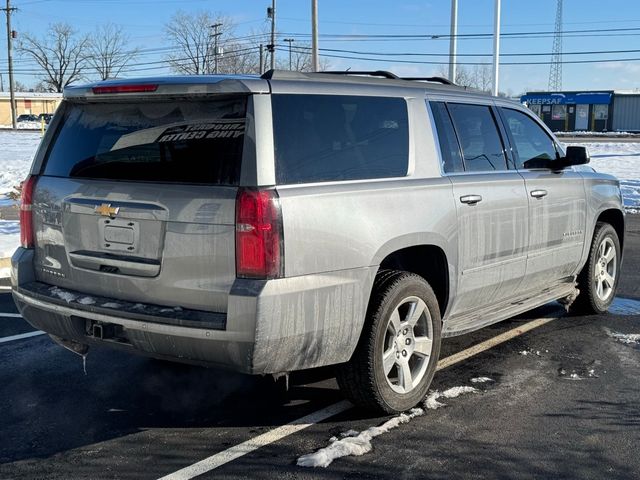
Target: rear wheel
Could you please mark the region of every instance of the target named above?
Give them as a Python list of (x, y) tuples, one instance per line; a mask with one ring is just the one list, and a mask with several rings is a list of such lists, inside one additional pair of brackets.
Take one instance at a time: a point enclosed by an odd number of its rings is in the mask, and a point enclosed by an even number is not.
[(588, 260), (578, 278), (578, 289), (581, 291), (571, 309), (574, 313), (593, 314), (605, 313), (614, 299), (619, 277), (620, 257), (621, 250), (618, 236), (615, 230), (610, 224), (599, 222), (596, 226)]
[(338, 368), (337, 380), (344, 394), (358, 406), (384, 413), (395, 413), (407, 410), (424, 399), (434, 374), (439, 354), (441, 334), (441, 321), (438, 303), (432, 289), (422, 277), (411, 273), (395, 271), (383, 271), (376, 278), (368, 309), (366, 322), (358, 345), (351, 360)]

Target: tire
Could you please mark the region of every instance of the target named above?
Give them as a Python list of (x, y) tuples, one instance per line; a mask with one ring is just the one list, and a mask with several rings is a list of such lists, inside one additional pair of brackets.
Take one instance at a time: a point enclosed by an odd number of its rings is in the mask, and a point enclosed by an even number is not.
[(614, 299), (619, 279), (621, 252), (619, 238), (614, 228), (608, 223), (598, 222), (594, 231), (594, 235), (587, 262), (578, 277), (577, 281), (580, 292), (576, 300), (570, 309), (571, 313), (582, 314), (601, 314), (606, 312)]
[(374, 284), (369, 304), (364, 328), (354, 354), (348, 363), (337, 366), (337, 381), (344, 395), (357, 406), (379, 413), (391, 414), (408, 410), (423, 400), (434, 375), (440, 351), (441, 333), (441, 320), (438, 302), (429, 284), (421, 277), (413, 273), (386, 270), (379, 273)]

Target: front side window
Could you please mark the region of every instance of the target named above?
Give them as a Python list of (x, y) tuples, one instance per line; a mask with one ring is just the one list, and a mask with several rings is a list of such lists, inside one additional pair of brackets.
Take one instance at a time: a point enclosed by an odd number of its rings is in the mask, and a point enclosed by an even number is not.
[(511, 109), (503, 108), (502, 110), (504, 118), (512, 138), (516, 155), (516, 166), (518, 169), (525, 168), (543, 168), (548, 165), (548, 162), (555, 159), (557, 155), (554, 142), (544, 130), (533, 120), (525, 114), (519, 111)]
[(479, 172), (501, 170), (507, 169), (503, 147), (495, 121), (490, 107), (483, 105), (457, 104), (452, 103), (448, 105), (462, 151), (466, 171), (474, 171)]
[(409, 142), (407, 102), (402, 98), (326, 95), (273, 94), (272, 99), (273, 127), (276, 167), (276, 177), (278, 184), (292, 184), (363, 179), (387, 178), (405, 176), (408, 170)]

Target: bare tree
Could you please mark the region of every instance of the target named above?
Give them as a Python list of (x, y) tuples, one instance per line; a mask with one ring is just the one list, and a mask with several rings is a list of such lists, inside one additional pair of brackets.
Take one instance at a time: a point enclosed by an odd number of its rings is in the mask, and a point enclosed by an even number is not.
[(99, 27), (96, 32), (92, 35), (87, 46), (88, 53), (87, 62), (98, 74), (100, 79), (104, 80), (118, 76), (124, 68), (128, 66), (138, 53), (138, 49), (128, 49), (129, 37), (122, 28), (111, 23), (109, 23)]
[[(312, 72), (311, 44), (302, 42), (298, 44), (294, 43), (291, 49), (291, 70), (302, 72)], [(289, 58), (288, 54), (289, 50), (289, 46), (286, 47), (282, 47), (283, 49), (277, 64), (277, 69), (289, 70)], [(330, 69), (330, 62), (325, 58), (321, 57), (319, 67), (320, 71), (326, 70)]]
[(475, 65), (471, 73), (472, 85), (470, 85), (474, 88), (484, 92), (491, 92), (493, 79), (492, 78), (492, 71), (491, 66), (487, 65)]
[(83, 69), (86, 65), (87, 49), (89, 38), (85, 35), (80, 35), (67, 23), (57, 23), (50, 26), (44, 38), (38, 38), (29, 34), (24, 35), (19, 43), (18, 48), (21, 53), (32, 57), (38, 64), (43, 71), (43, 81), (50, 91), (62, 92), (62, 88), (83, 77)]
[[(178, 11), (165, 26), (165, 37), (173, 48), (172, 52), (166, 57), (174, 72), (188, 74), (206, 74), (213, 73), (217, 56), (219, 73), (221, 71), (222, 57), (216, 55), (215, 49), (216, 41), (216, 30), (218, 34), (217, 41), (219, 50), (234, 51), (236, 48), (227, 48), (227, 44), (232, 36), (235, 26), (231, 19), (204, 11), (194, 14)], [(215, 30), (213, 25), (219, 25)]]

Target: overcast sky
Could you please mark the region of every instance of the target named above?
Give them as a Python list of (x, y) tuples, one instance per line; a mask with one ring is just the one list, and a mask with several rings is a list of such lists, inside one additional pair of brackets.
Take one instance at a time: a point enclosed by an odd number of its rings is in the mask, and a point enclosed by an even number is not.
[[(448, 62), (449, 39), (437, 36), (449, 34), (450, 0), (413, 1), (409, 0), (319, 0), (320, 47), (329, 60), (332, 69), (385, 69), (399, 74), (416, 76), (436, 74), (442, 67), (427, 62)], [(122, 26), (130, 36), (132, 47), (151, 50), (137, 59), (139, 63), (161, 61), (163, 53), (152, 50), (167, 46), (163, 36), (163, 26), (177, 10), (196, 12), (206, 9), (230, 17), (237, 24), (236, 35), (240, 37), (267, 26), (266, 11), (268, 0), (13, 0), (12, 4), (20, 9), (13, 16), (13, 28), (21, 33), (43, 34), (51, 22), (68, 22), (80, 31), (90, 33), (98, 25), (109, 22)], [(627, 89), (640, 87), (640, 2), (633, 0), (564, 0), (564, 29), (567, 33), (563, 41), (564, 61), (635, 59), (631, 61), (613, 61), (605, 63), (563, 64), (563, 85), (564, 90), (597, 89)], [(515, 94), (530, 90), (547, 88), (553, 36), (539, 33), (554, 31), (556, 0), (502, 0), (502, 32), (508, 35), (502, 39), (502, 54), (544, 54), (524, 56), (503, 55), (500, 73), (500, 90)], [(492, 42), (490, 35), (484, 38), (464, 38), (470, 34), (491, 34), (493, 29), (494, 0), (459, 0), (459, 62), (491, 62)], [(302, 45), (310, 33), (310, 0), (277, 0), (277, 11), (279, 39), (293, 38)], [(15, 69), (22, 72), (16, 78), (29, 86), (38, 82), (28, 59), (16, 58)], [(339, 39), (324, 35), (427, 35), (425, 39), (374, 38), (370, 37)], [(154, 64), (136, 75), (165, 74), (169, 72), (162, 64)], [(6, 72), (6, 41), (3, 33), (0, 54), (0, 71)], [(580, 54), (574, 53), (635, 50), (635, 52)], [(536, 65), (507, 65), (514, 62), (544, 62)], [(577, 30), (597, 30), (592, 32), (568, 32)], [(424, 56), (399, 54), (429, 54)], [(474, 54), (487, 56), (464, 56)]]

